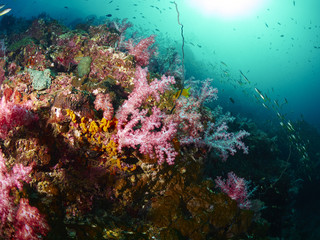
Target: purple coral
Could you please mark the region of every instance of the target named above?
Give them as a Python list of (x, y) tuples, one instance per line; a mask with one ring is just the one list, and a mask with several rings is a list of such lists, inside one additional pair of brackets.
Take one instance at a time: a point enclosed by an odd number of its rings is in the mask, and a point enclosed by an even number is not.
[(180, 144), (188, 144), (200, 141), (201, 137), (201, 133), (203, 133), (205, 129), (202, 123), (202, 115), (200, 111), (201, 107), (203, 103), (212, 100), (216, 100), (218, 91), (217, 89), (210, 86), (210, 80), (208, 79), (203, 85), (202, 89), (198, 97), (198, 93), (194, 93), (195, 96), (190, 96), (189, 98), (181, 97), (177, 100), (175, 108), (175, 113), (173, 116), (174, 121), (178, 124), (180, 132), (182, 133), (180, 137)]
[(203, 142), (199, 142), (200, 145), (203, 144), (207, 145), (210, 149), (214, 149), (219, 152), (221, 157), (222, 157), (222, 161), (226, 161), (229, 155), (233, 155), (238, 151), (235, 149), (242, 149), (245, 154), (248, 154), (248, 147), (242, 141), (243, 138), (250, 135), (247, 131), (241, 130), (236, 133), (226, 131), (229, 129), (225, 121), (220, 125), (216, 125), (215, 123), (209, 122), (208, 127), (205, 133), (204, 137)]
[(244, 153), (248, 153), (248, 149), (242, 141), (243, 138), (249, 135), (249, 133), (243, 130), (236, 133), (228, 132), (227, 122), (232, 122), (235, 119), (228, 113), (223, 115), (221, 107), (217, 107), (213, 112), (214, 122), (207, 121), (206, 128), (202, 122), (203, 116), (200, 111), (201, 105), (206, 102), (217, 99), (217, 89), (210, 86), (210, 78), (203, 85), (202, 89), (199, 93), (195, 92), (192, 97), (186, 98), (182, 97), (177, 101), (175, 110), (174, 121), (178, 124), (180, 132), (183, 133), (179, 136), (180, 143), (184, 145), (190, 144), (194, 144), (201, 147), (208, 147), (210, 151), (212, 149), (218, 152), (223, 161), (227, 160), (229, 154), (234, 155), (238, 149), (242, 149)]
[(232, 122), (236, 119), (231, 116), (230, 112), (223, 114), (222, 112), (222, 108), (218, 106), (214, 109), (213, 114), (215, 121), (213, 122), (208, 122), (208, 126), (203, 137), (202, 141), (198, 142), (199, 145), (206, 145), (209, 149), (213, 149), (217, 151), (222, 159), (222, 161), (226, 161), (229, 155), (234, 155), (237, 151), (237, 149), (242, 149), (244, 154), (248, 154), (248, 148), (241, 139), (250, 135), (247, 131), (243, 130), (236, 132), (228, 132), (228, 127), (227, 123)]

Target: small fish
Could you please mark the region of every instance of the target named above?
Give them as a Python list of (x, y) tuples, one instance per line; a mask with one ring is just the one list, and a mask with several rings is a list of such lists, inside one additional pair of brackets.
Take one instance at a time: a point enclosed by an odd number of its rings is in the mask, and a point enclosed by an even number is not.
[(106, 17), (112, 17), (112, 14), (107, 14)]
[(270, 109), (269, 108), (266, 104), (262, 103), (263, 107), (265, 107), (266, 109)]
[(227, 67), (228, 67), (227, 64), (222, 61), (220, 61), (222, 65), (226, 66)]
[(280, 35), (280, 37), (284, 37), (284, 35)]
[(262, 91), (259, 91), (256, 87), (255, 90), (264, 101), (265, 101), (265, 98), (261, 92)]
[(176, 99), (181, 95), (187, 98), (190, 96), (190, 91), (191, 87), (190, 87), (186, 89), (184, 88), (181, 93), (181, 90), (177, 91), (174, 96), (175, 100)]
[(259, 103), (260, 101), (260, 100), (257, 96), (257, 95), (254, 94), (254, 96)]
[(269, 27), (267, 23), (265, 23), (266, 27), (268, 28)]
[(63, 7), (66, 9), (68, 9), (68, 6)]
[(159, 32), (160, 32), (160, 30), (156, 28), (155, 30)]
[(284, 116), (278, 112), (277, 113), (278, 118), (284, 120)]
[(229, 100), (234, 104), (235, 103), (234, 99), (230, 97)]
[(295, 1), (293, 1), (293, 6), (295, 6)]
[(202, 48), (202, 46), (198, 44), (196, 45), (200, 48)]
[(271, 100), (267, 94), (264, 94), (265, 99), (270, 102)]
[(0, 12), (0, 16), (4, 15), (11, 11), (11, 8), (7, 8), (9, 9), (6, 9)]
[(115, 10), (117, 11), (121, 9), (117, 8)]
[(245, 80), (249, 83), (250, 83), (250, 82), (246, 76), (245, 76), (241, 70), (240, 71), (239, 69), (240, 73)]
[(0, 9), (1, 9), (6, 6), (4, 5), (6, 4), (1, 4), (3, 5), (0, 5)]
[(287, 123), (287, 126), (288, 130), (294, 132), (295, 130), (293, 126), (290, 121)]

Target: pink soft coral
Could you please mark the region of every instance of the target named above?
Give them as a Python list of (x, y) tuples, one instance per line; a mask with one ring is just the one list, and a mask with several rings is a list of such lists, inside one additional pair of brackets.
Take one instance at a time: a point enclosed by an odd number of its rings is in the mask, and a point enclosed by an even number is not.
[(251, 206), (251, 201), (247, 198), (249, 198), (250, 193), (248, 193), (248, 182), (243, 178), (237, 177), (233, 172), (229, 172), (228, 175), (228, 179), (224, 180), (222, 180), (220, 176), (215, 179), (215, 182), (220, 189), (225, 193), (232, 199), (236, 201), (241, 209), (249, 209)]
[(29, 101), (24, 104), (15, 104), (6, 100), (3, 96), (0, 102), (0, 138), (6, 138), (7, 135), (10, 130), (18, 126), (25, 125), (25, 126), (29, 125), (33, 122), (38, 119), (37, 115), (33, 114), (30, 110), (30, 109), (32, 105), (31, 101)]
[(118, 149), (120, 150), (125, 147), (139, 148), (139, 151), (143, 154), (148, 154), (152, 157), (157, 157), (159, 165), (165, 161), (169, 164), (173, 164), (175, 157), (177, 154), (171, 142), (176, 133), (176, 125), (172, 120), (168, 120), (167, 115), (161, 111), (158, 107), (154, 106), (151, 114), (148, 113), (148, 109), (140, 109), (143, 104), (151, 94), (156, 101), (160, 101), (160, 94), (162, 94), (175, 82), (173, 77), (167, 77), (163, 76), (160, 81), (156, 79), (149, 84), (146, 77), (147, 75), (147, 69), (142, 69), (141, 67), (137, 67), (136, 75), (134, 80), (135, 88), (120, 108), (116, 115), (118, 119), (117, 132), (115, 138), (119, 145)]
[(176, 83), (173, 77), (162, 76), (161, 80), (156, 79), (149, 84), (147, 78), (147, 72), (148, 72), (147, 68), (143, 69), (139, 65), (136, 70), (135, 77), (133, 80), (134, 85), (134, 89), (131, 93), (126, 101), (122, 105), (116, 114), (116, 116), (119, 121), (119, 125), (125, 124), (128, 120), (129, 116), (145, 102), (150, 95), (158, 102), (160, 101), (160, 94), (162, 94), (169, 89), (170, 85)]
[(113, 116), (114, 110), (112, 103), (112, 101), (110, 96), (108, 93), (104, 94), (103, 93), (98, 93), (94, 102), (95, 109), (98, 110), (103, 110), (103, 117), (107, 120), (111, 120)]
[[(140, 153), (144, 154), (148, 154), (152, 157), (158, 157), (158, 163), (161, 164), (166, 160), (169, 165), (173, 164), (177, 153), (171, 143), (172, 140), (176, 133), (176, 124), (172, 122), (165, 123), (166, 114), (165, 116), (158, 107), (153, 107), (151, 116), (147, 116), (147, 110), (134, 110), (131, 117), (129, 122), (123, 126), (118, 125), (118, 129), (117, 138), (120, 150), (124, 147), (131, 147), (135, 149), (139, 146)], [(140, 129), (136, 126), (141, 126)]]
[(38, 234), (46, 235), (48, 231), (49, 228), (46, 222), (44, 217), (40, 214), (38, 209), (29, 205), (29, 200), (24, 198), (22, 198), (21, 200), (20, 198), (20, 203), (19, 208), (16, 214), (16, 221), (15, 226), (16, 230), (15, 235), (15, 239), (20, 240), (35, 240), (39, 239)]
[(13, 168), (11, 172), (8, 172), (5, 163), (6, 162), (1, 151), (0, 152), (0, 216), (1, 220), (0, 227), (0, 231), (4, 226), (5, 222), (9, 219), (12, 219), (12, 215), (14, 214), (14, 205), (13, 200), (14, 202), (13, 196), (10, 195), (11, 188), (17, 187), (21, 191), (23, 186), (21, 181), (30, 181), (30, 177), (28, 175), (31, 171), (32, 167), (25, 167), (21, 164), (16, 164)]
[(134, 56), (136, 61), (138, 65), (143, 66), (147, 66), (149, 63), (150, 58), (154, 52), (154, 49), (149, 48), (155, 43), (154, 35), (151, 35), (150, 37), (140, 40), (140, 42), (134, 46), (133, 39), (128, 39), (130, 40), (126, 43), (125, 44), (126, 48), (129, 50), (129, 54)]
[[(15, 199), (14, 195), (10, 193), (12, 189), (16, 188), (21, 191), (23, 186), (22, 180), (29, 183), (31, 179), (29, 175), (32, 169), (32, 165), (27, 167), (20, 164), (15, 165), (9, 173), (5, 164), (6, 160), (0, 150), (0, 220), (0, 235), (1, 239), (11, 239), (12, 235), (14, 234), (14, 239), (24, 240), (29, 239), (38, 239), (38, 234), (45, 235), (48, 231), (49, 228), (44, 218), (40, 214), (37, 208), (30, 206), (28, 200), (24, 198), (20, 199), (20, 205), (18, 206), (14, 203)], [(14, 226), (15, 231), (13, 234), (13, 228), (10, 226)]]

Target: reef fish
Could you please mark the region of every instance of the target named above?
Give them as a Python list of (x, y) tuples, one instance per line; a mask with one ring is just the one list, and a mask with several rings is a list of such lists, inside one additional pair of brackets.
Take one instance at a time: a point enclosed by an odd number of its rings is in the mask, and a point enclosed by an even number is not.
[(0, 16), (4, 15), (11, 11), (11, 9), (9, 8), (7, 9), (6, 9), (0, 12)]
[(249, 83), (250, 83), (250, 82), (246, 76), (245, 76), (241, 70), (240, 69), (240, 73), (243, 78)]
[(265, 98), (261, 92), (261, 91), (256, 88), (255, 89), (255, 90), (264, 101), (265, 101)]

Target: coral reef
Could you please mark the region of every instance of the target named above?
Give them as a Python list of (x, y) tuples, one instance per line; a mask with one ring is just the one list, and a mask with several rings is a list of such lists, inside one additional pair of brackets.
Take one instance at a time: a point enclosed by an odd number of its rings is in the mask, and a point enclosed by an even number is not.
[[(211, 153), (224, 162), (229, 155), (234, 155), (238, 147), (247, 153), (248, 149), (242, 139), (250, 134), (243, 130), (233, 133), (228, 131), (227, 124), (233, 118), (205, 107), (206, 101), (217, 99), (217, 91), (208, 80), (199, 91), (181, 90), (179, 79), (149, 71), (147, 67), (157, 48), (150, 47), (155, 43), (155, 35), (138, 41), (131, 39), (124, 43), (124, 32), (131, 25), (125, 21), (95, 26), (82, 25), (80, 29), (70, 30), (54, 21), (35, 19), (26, 32), (8, 37), (9, 48), (6, 53), (6, 61), (2, 61), (3, 71), (0, 75), (2, 83), (1, 88), (0, 146), (3, 153), (1, 159), (0, 186), (6, 196), (0, 200), (7, 210), (1, 213), (2, 239), (37, 239), (42, 235), (49, 239), (242, 239), (249, 235), (263, 239), (267, 225), (256, 220), (257, 211), (252, 210), (247, 196), (240, 199), (242, 206), (237, 204), (238, 198), (220, 192), (212, 180), (206, 179), (201, 174)], [(14, 223), (8, 214), (13, 211), (17, 215)], [(220, 179), (217, 185), (224, 186)]]

